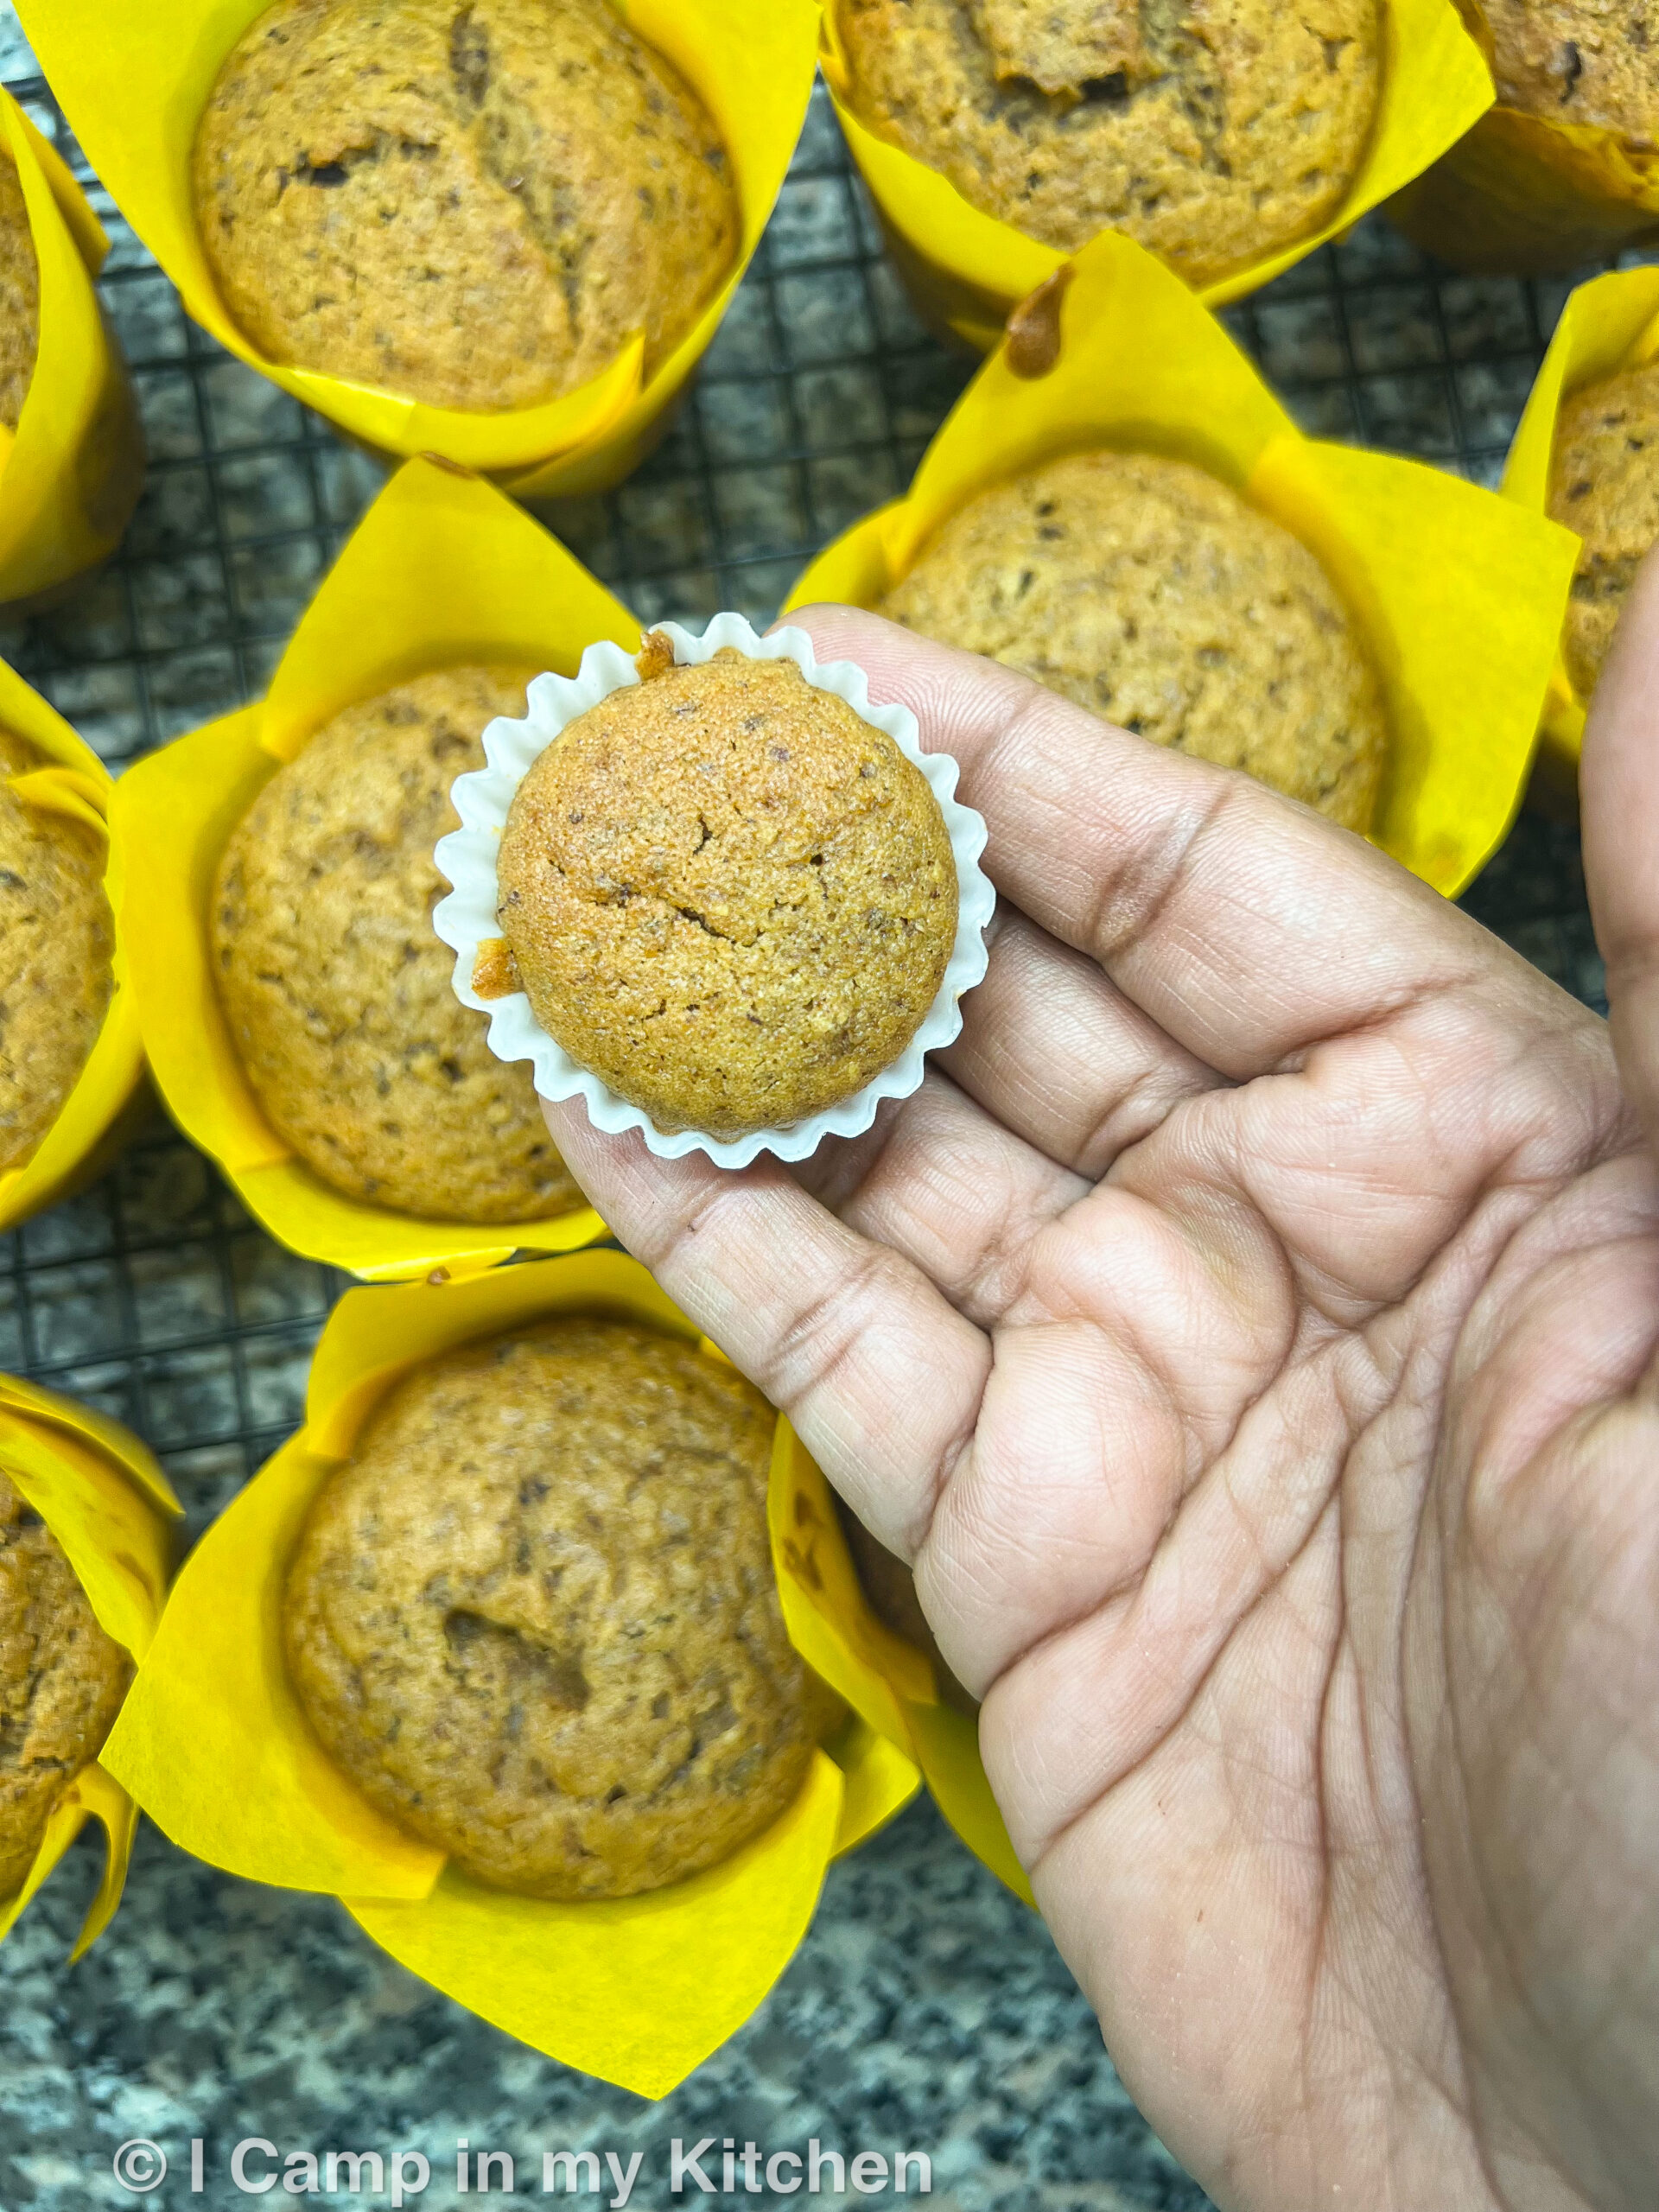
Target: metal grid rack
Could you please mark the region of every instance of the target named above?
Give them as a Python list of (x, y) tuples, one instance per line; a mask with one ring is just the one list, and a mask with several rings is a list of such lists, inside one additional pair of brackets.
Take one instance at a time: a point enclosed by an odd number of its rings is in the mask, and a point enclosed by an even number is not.
[[(844, 524), (899, 490), (974, 366), (936, 345), (910, 314), (821, 92), (777, 211), (750, 273), (668, 438), (649, 463), (613, 493), (547, 510), (545, 519), (644, 620), (732, 606), (768, 619), (805, 560)], [(86, 181), (114, 244), (102, 291), (133, 371), (149, 448), (148, 486), (121, 552), (54, 614), (0, 633), (0, 648), (114, 766), (257, 695), (315, 584), (381, 480), (379, 468), (205, 337), (94, 181)], [(201, 1527), (299, 1419), (309, 1349), (342, 1281), (280, 1249), (249, 1221), (213, 1168), (157, 1118), (101, 1184), (0, 1241), (0, 1366), (47, 1380), (127, 1420), (156, 1446)], [(1390, 447), (1493, 482), (1567, 284), (1457, 278), (1437, 270), (1375, 217), (1229, 315), (1233, 328), (1310, 431)], [(1524, 821), (1469, 903), (1541, 964), (1592, 1002), (1601, 989), (1572, 832)], [(84, 178), (86, 173), (43, 81), (14, 71), (10, 87)], [(7, 63), (10, 10), (0, 7), (0, 72)]]

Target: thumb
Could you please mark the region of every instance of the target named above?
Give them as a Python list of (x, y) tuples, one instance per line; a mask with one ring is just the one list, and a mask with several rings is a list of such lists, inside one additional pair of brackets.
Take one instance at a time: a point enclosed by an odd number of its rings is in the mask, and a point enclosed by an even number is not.
[(1612, 1040), (1624, 1092), (1643, 1121), (1651, 1147), (1659, 1153), (1659, 551), (1644, 559), (1630, 594), (1589, 711), (1580, 774), (1584, 867), (1596, 937), (1605, 963)]

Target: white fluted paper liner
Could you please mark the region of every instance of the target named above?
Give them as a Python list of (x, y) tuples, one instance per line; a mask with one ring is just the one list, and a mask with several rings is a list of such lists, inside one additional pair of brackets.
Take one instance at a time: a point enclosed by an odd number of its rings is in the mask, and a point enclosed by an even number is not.
[(457, 777), (450, 796), (463, 826), (439, 841), (434, 858), (453, 888), (433, 912), (435, 933), (457, 953), (453, 986), (462, 1002), (487, 1015), (489, 1048), (503, 1061), (530, 1060), (538, 1093), (552, 1102), (582, 1096), (593, 1126), (611, 1135), (638, 1128), (654, 1155), (674, 1159), (698, 1150), (724, 1167), (744, 1167), (766, 1151), (788, 1161), (804, 1159), (827, 1136), (853, 1137), (868, 1130), (882, 1100), (907, 1096), (920, 1085), (925, 1055), (952, 1042), (962, 1028), (961, 1000), (985, 975), (995, 892), (978, 863), (988, 836), (982, 817), (957, 800), (957, 764), (946, 755), (922, 752), (915, 718), (904, 706), (872, 704), (864, 672), (849, 661), (819, 664), (804, 631), (786, 626), (761, 638), (741, 615), (717, 614), (699, 636), (671, 621), (653, 626), (671, 640), (677, 664), (704, 663), (726, 646), (754, 658), (794, 660), (810, 683), (840, 696), (864, 720), (887, 734), (925, 776), (943, 812), (957, 868), (959, 900), (956, 942), (935, 1001), (903, 1053), (862, 1089), (825, 1111), (794, 1124), (751, 1132), (728, 1142), (690, 1128), (667, 1133), (569, 1055), (537, 1023), (524, 992), (486, 1001), (472, 987), (480, 948), (502, 936), (498, 917), (497, 853), (512, 798), (532, 762), (571, 721), (613, 691), (640, 681), (633, 658), (608, 640), (588, 646), (574, 679), (543, 673), (530, 683), (525, 718), (493, 720), (482, 734), (487, 767)]

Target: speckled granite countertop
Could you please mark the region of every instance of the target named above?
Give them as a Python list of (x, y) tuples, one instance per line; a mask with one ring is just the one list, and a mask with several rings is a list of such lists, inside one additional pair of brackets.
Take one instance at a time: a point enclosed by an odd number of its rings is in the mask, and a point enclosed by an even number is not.
[[(724, 2138), (778, 2150), (927, 2153), (936, 2204), (963, 2212), (1106, 2212), (1206, 2202), (1139, 2118), (1043, 1928), (969, 1859), (923, 1802), (832, 1873), (808, 1941), (760, 2015), (673, 2097), (657, 2107), (560, 2068), (466, 2015), (376, 1951), (333, 1902), (264, 1891), (193, 1865), (146, 1831), (117, 1926), (80, 1967), (62, 1967), (94, 1873), (91, 1851), (79, 1849), (0, 1954), (0, 2212), (69, 2212), (141, 2202), (113, 2177), (111, 2154), (129, 2138), (152, 2138), (175, 2164), (151, 2203), (245, 2204), (225, 2171), (234, 2143), (257, 2135), (288, 2152), (419, 2152), (433, 2168), (423, 2207), (455, 2204), (455, 2144), (512, 2155), (519, 2195), (540, 2194), (544, 2152), (643, 2152), (633, 2204), (671, 2204), (670, 2143)], [(550, 518), (582, 556), (646, 617), (734, 605), (767, 617), (811, 550), (902, 482), (969, 372), (911, 320), (819, 105), (763, 251), (666, 445), (628, 486)], [(153, 466), (123, 555), (46, 621), (0, 632), (0, 646), (114, 764), (256, 693), (321, 571), (378, 482), (378, 470), (187, 326), (171, 288), (115, 217), (105, 296), (136, 372)], [(296, 1421), (310, 1345), (339, 1282), (270, 1243), (198, 1156), (158, 1124), (97, 1189), (0, 1241), (0, 1366), (35, 1373), (132, 1421), (163, 1455), (199, 1529)], [(1231, 318), (1308, 428), (1416, 452), (1492, 481), (1564, 288), (1442, 280), (1374, 220)], [(1571, 832), (1525, 821), (1467, 903), (1559, 980), (1594, 1003), (1602, 990)], [(9, 8), (0, 5), (0, 67), (48, 132), (56, 127)], [(191, 2139), (204, 2142), (205, 2190), (189, 2191)]]

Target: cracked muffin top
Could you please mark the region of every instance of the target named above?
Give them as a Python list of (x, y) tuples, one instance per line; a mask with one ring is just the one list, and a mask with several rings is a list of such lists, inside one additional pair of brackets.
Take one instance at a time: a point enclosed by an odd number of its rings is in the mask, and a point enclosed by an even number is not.
[(42, 1521), (0, 1472), (0, 1902), (15, 1897), (29, 1871), (53, 1808), (79, 1773), (96, 1758), (120, 1708), (132, 1671), (129, 1655), (103, 1630), (67, 1560)]
[(751, 660), (728, 648), (704, 664), (665, 667), (576, 716), (531, 766), (514, 797), (498, 854), (499, 922), (537, 1021), (576, 1060), (666, 1129), (690, 1127), (720, 1137), (798, 1122), (852, 1095), (903, 1052), (934, 1002), (954, 945), (959, 908), (955, 862), (943, 816), (926, 779), (891, 740), (785, 660)]
[(1066, 252), (1107, 228), (1126, 232), (1194, 284), (1206, 284), (1317, 228), (1340, 204), (1365, 149), (1378, 94), (1381, 64), (1377, 0), (1319, 0), (1287, 12), (1255, 0), (841, 0), (838, 21), (849, 70), (851, 105), (868, 126), (944, 175), (970, 204)]
[(817, 1743), (840, 1711), (787, 1641), (772, 1560), (766, 1506), (776, 1414), (736, 1371), (690, 1344), (630, 1325), (583, 1317), (555, 1320), (447, 1353), (406, 1377), (373, 1414), (349, 1463), (332, 1476), (313, 1505), (289, 1572), (283, 1620), (290, 1675), (323, 1745), (378, 1808), (487, 1884), (545, 1898), (596, 1898), (652, 1891), (723, 1859), (779, 1816), (800, 1789)]
[(5, 780), (42, 766), (29, 746), (0, 730), (0, 1172), (20, 1167), (31, 1157), (73, 1090), (96, 1043), (113, 989), (114, 924), (103, 885), (106, 855), (103, 839), (74, 818), (20, 798)]
[(0, 153), (0, 423), (16, 430), (33, 372), (38, 344), (38, 264), (21, 182), (14, 161)]
[(919, 632), (1001, 661), (1123, 728), (1224, 766), (1240, 768), (1354, 830), (1369, 826), (1386, 749), (1387, 731), (1375, 676), (1345, 609), (1318, 560), (1294, 537), (1203, 469), (1157, 456), (1098, 452), (1070, 456), (982, 492), (943, 524), (879, 610)]
[(1659, 536), (1659, 361), (1599, 379), (1571, 395), (1560, 407), (1552, 460), (1547, 512), (1581, 538), (1564, 630), (1563, 653), (1573, 686), (1583, 700), (1593, 693), (1624, 604), (1643, 557)]
[(1643, 141), (1659, 134), (1659, 3), (1655, 0), (1481, 0), (1480, 10), (1490, 35), (1493, 73), (1500, 104), (1554, 121), (1598, 127)]
[(270, 360), (336, 374), (435, 405), (491, 413), (551, 401), (602, 372), (634, 331), (645, 331), (647, 373), (689, 330), (733, 261), (739, 228), (727, 154), (710, 117), (673, 68), (630, 31), (605, 0), (278, 0), (252, 24), (224, 64), (198, 129), (193, 183), (204, 250), (231, 316)]
[(502, 1064), (487, 1048), (485, 1018), (456, 1000), (452, 985), (454, 955), (432, 931), (431, 910), (446, 888), (432, 856), (437, 839), (459, 824), (448, 795), (456, 775), (483, 765), (482, 729), (493, 716), (524, 712), (524, 677), (512, 671), (468, 666), (423, 676), (337, 714), (263, 788), (227, 843), (218, 869), (211, 915), (217, 985), (238, 1056), (264, 1111), (283, 1139), (326, 1181), (348, 1195), (416, 1215), (482, 1224), (542, 1218), (582, 1202), (547, 1132), (528, 1068)]

